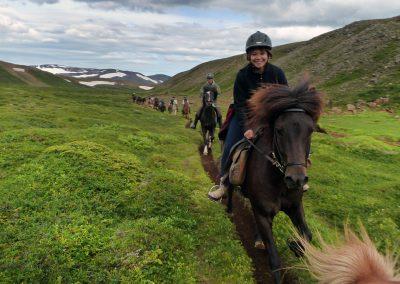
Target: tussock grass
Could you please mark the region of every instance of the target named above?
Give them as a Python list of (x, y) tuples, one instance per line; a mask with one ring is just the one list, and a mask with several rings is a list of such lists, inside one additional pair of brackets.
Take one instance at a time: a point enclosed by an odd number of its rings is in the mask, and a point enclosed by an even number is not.
[(67, 88), (37, 88), (15, 86), (0, 88), (0, 118), (2, 122), (0, 130), (0, 269), (0, 282), (53, 282), (61, 283), (82, 282), (169, 283), (226, 282), (252, 283), (250, 261), (235, 235), (233, 226), (226, 217), (222, 208), (209, 203), (205, 195), (211, 182), (202, 170), (197, 151), (200, 136), (184, 128), (184, 120), (131, 105), (129, 94), (118, 91), (111, 92), (107, 89)]

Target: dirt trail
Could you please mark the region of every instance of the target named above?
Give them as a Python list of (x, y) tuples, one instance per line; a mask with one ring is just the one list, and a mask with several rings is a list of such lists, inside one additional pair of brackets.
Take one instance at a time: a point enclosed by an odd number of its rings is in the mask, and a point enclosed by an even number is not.
[[(272, 283), (272, 281), (268, 264), (268, 258), (267, 251), (254, 248), (254, 238), (255, 234), (254, 225), (254, 218), (249, 208), (245, 206), (243, 198), (242, 198), (235, 192), (233, 199), (233, 216), (230, 217), (231, 221), (235, 224), (236, 230), (245, 249), (252, 260), (254, 268), (254, 277), (257, 283), (261, 284)], [(199, 147), (199, 153), (201, 157), (201, 161), (204, 169), (212, 180), (217, 184), (219, 183), (218, 177), (219, 173), (219, 169), (217, 166), (211, 153), (206, 156), (203, 155), (201, 150)], [(286, 274), (282, 283), (292, 284), (298, 282), (292, 277)], [(225, 200), (223, 203), (226, 205)]]

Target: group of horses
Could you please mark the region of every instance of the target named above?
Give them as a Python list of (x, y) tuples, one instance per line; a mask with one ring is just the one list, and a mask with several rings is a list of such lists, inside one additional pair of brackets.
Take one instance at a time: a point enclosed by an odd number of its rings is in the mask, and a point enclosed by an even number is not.
[[(169, 113), (172, 113), (177, 114), (178, 110), (178, 105), (172, 103), (172, 99), (169, 103), (167, 108), (165, 101), (164, 100), (164, 99), (152, 96), (145, 97), (141, 97), (134, 94), (132, 96), (132, 102), (137, 104), (146, 106), (161, 112), (165, 112), (168, 108)], [(189, 119), (190, 111), (190, 106), (188, 101), (187, 101), (183, 104), (182, 109), (182, 115), (187, 119)]]
[[(289, 248), (298, 256), (305, 256), (308, 261), (308, 267), (321, 283), (358, 283), (362, 284), (383, 283), (400, 283), (395, 275), (394, 262), (388, 260), (380, 255), (365, 233), (362, 240), (357, 239), (353, 233), (351, 238), (346, 238), (347, 242), (344, 246), (338, 247), (324, 246), (321, 251), (311, 245), (312, 234), (307, 224), (303, 207), (303, 187), (308, 181), (307, 168), (309, 159), (312, 132), (318, 128), (317, 122), (322, 112), (323, 105), (322, 94), (309, 85), (309, 81), (305, 80), (292, 89), (283, 85), (276, 85), (264, 86), (257, 90), (249, 101), (249, 114), (248, 127), (252, 129), (258, 129), (256, 139), (248, 141), (252, 146), (246, 167), (246, 176), (241, 187), (242, 194), (249, 199), (258, 231), (267, 250), (274, 283), (281, 283), (282, 279), (281, 273), (282, 267), (272, 230), (274, 217), (281, 211), (288, 215), (291, 221), (298, 232), (298, 238), (287, 242)], [(217, 121), (217, 114), (213, 104), (212, 95), (205, 93), (203, 99), (204, 109), (200, 118), (204, 147), (203, 153), (207, 154), (212, 145)], [(224, 183), (228, 190), (227, 212), (232, 213), (234, 187), (226, 176)]]

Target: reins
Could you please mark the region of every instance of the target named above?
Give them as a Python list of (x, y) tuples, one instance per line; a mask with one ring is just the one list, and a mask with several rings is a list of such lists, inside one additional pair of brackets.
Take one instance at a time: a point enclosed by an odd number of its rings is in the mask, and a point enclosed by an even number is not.
[[(270, 153), (269, 155), (265, 154), (259, 147), (255, 145), (251, 139), (246, 139), (251, 146), (265, 158), (269, 161), (283, 174), (285, 174), (286, 168), (293, 166), (300, 166), (307, 167), (307, 163), (305, 162), (302, 163), (298, 162), (286, 163), (285, 165), (282, 161), (282, 155), (279, 149), (279, 145), (277, 141), (277, 136), (275, 128), (274, 130), (273, 145), (273, 149)], [(290, 108), (283, 111), (283, 113), (290, 112), (299, 112), (306, 113), (304, 109), (298, 108)], [(257, 137), (261, 135), (263, 131), (263, 127), (257, 131), (256, 136)], [(307, 152), (307, 157), (309, 154), (309, 148)], [(275, 150), (276, 151), (278, 155), (275, 154)]]

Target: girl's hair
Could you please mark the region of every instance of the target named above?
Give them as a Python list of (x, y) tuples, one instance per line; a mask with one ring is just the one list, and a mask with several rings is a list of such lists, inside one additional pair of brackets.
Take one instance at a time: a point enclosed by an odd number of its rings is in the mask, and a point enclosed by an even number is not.
[(264, 50), (268, 53), (268, 58), (271, 59), (272, 57), (272, 55), (271, 50), (270, 50), (267, 48), (260, 47), (257, 47), (249, 49), (246, 55), (247, 57), (247, 61), (250, 61), (250, 54), (252, 51), (257, 49)]

